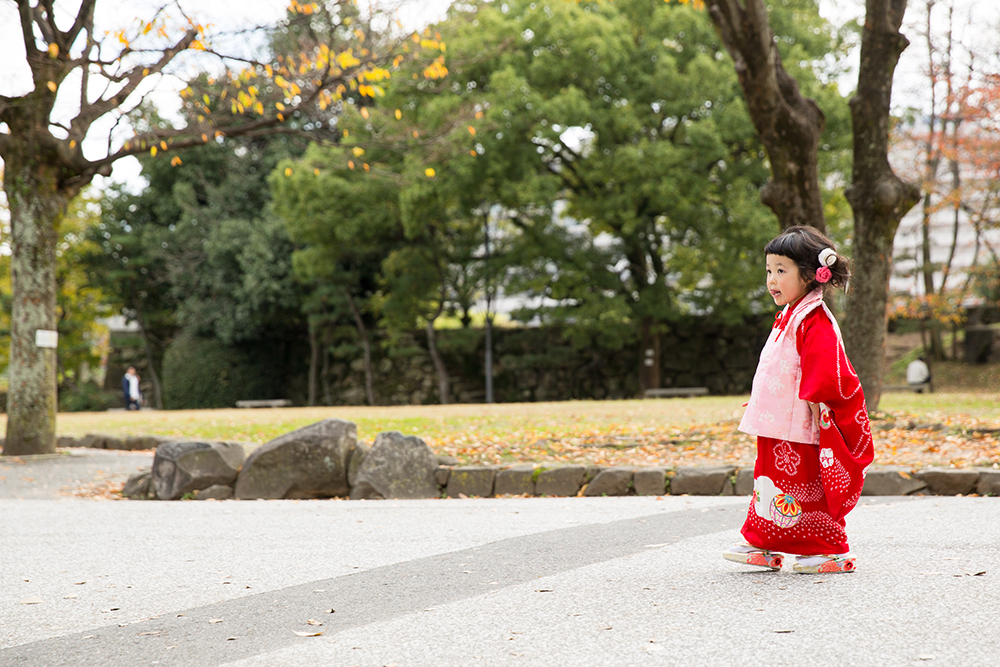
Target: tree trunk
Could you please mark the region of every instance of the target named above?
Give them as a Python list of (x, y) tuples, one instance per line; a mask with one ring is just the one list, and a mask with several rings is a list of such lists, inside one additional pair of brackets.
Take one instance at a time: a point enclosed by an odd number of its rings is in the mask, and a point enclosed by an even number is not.
[(825, 125), (825, 117), (815, 102), (801, 94), (797, 81), (784, 70), (768, 18), (766, 3), (760, 0), (734, 0), (706, 0), (708, 11), (722, 42), (732, 58), (750, 117), (768, 155), (772, 178), (761, 191), (761, 201), (776, 214), (782, 230), (794, 225), (810, 225), (826, 232), (818, 175), (818, 144)]
[(308, 395), (307, 402), (310, 407), (316, 406), (319, 359), (320, 346), (318, 340), (317, 325), (313, 322), (309, 322), (309, 329), (310, 359), (308, 377)]
[(329, 330), (325, 328), (322, 340), (322, 365), (320, 373), (320, 380), (323, 393), (323, 405), (329, 406), (333, 404), (332, 392), (329, 380), (330, 356), (329, 345), (330, 347), (330, 339)]
[(36, 346), (36, 331), (56, 331), (56, 255), (57, 229), (71, 196), (59, 190), (54, 171), (34, 167), (35, 161), (29, 157), (22, 163), (8, 157), (5, 166), (4, 186), (11, 214), (11, 268), (12, 302), (6, 441), (4, 451), (6, 456), (54, 453), (56, 440), (57, 386), (57, 349)]
[(647, 389), (655, 389), (661, 387), (660, 362), (660, 337), (656, 331), (656, 324), (653, 318), (648, 316), (643, 318), (641, 326), (641, 348), (640, 369), (639, 373), (640, 381), (640, 398)]
[(849, 299), (844, 331), (845, 345), (861, 380), (869, 410), (876, 410), (881, 399), (887, 317), (888, 283), (891, 269), (893, 240), (901, 218), (921, 198), (917, 186), (902, 181), (892, 170), (887, 158), (892, 80), (899, 56), (908, 45), (908, 40), (899, 32), (907, 0), (867, 0), (865, 25), (863, 29), (858, 88), (850, 103), (853, 128), (853, 165), (852, 184), (845, 193), (854, 213), (854, 297)]
[(144, 352), (146, 359), (153, 386), (153, 404), (156, 409), (163, 409), (162, 396), (162, 388), (155, 365), (155, 359), (147, 330), (145, 324), (141, 309), (137, 307), (135, 310), (136, 314), (136, 320), (139, 325), (140, 333), (143, 343)]
[(359, 309), (357, 307), (352, 294), (345, 288), (344, 293), (353, 316), (362, 342), (364, 360), (366, 397), (369, 405), (376, 405), (373, 384), (373, 371), (371, 353), (371, 347), (368, 333)]
[(435, 318), (428, 320), (425, 328), (428, 342), (428, 349), (437, 375), (440, 400), (441, 405), (450, 403), (450, 382), (446, 368), (437, 346), (436, 337), (434, 326)]

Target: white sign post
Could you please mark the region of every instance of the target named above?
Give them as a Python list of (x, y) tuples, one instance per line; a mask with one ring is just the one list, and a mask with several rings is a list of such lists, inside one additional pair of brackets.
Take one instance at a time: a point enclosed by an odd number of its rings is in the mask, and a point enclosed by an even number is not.
[(57, 349), (58, 335), (57, 331), (50, 330), (38, 329), (36, 332), (35, 341), (36, 347)]

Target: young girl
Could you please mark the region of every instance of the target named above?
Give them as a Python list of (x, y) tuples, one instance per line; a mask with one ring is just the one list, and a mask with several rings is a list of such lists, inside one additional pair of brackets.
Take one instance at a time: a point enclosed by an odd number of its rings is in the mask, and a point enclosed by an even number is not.
[(757, 436), (753, 497), (742, 532), (747, 542), (727, 549), (723, 557), (732, 561), (780, 570), (784, 553), (797, 555), (793, 570), (803, 573), (854, 571), (855, 559), (849, 552), (844, 517), (858, 502), (867, 469), (873, 458), (873, 445), (867, 410), (860, 382), (845, 353), (839, 326), (823, 300), (825, 289), (845, 288), (850, 277), (849, 259), (837, 254), (833, 243), (815, 228), (800, 226), (791, 228), (765, 245), (767, 286), (776, 305), (783, 307), (761, 354), (748, 404), (738, 430)]

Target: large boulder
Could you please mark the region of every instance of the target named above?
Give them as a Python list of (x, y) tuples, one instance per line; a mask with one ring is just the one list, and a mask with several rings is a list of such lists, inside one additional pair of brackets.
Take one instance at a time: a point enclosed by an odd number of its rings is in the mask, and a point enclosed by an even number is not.
[(349, 492), (348, 477), (349, 464), (357, 443), (356, 424), (338, 419), (327, 419), (281, 436), (267, 443), (251, 453), (243, 466), (235, 485), (235, 497), (239, 499), (322, 498), (347, 496)]
[(358, 471), (354, 485), (350, 492), (350, 499), (387, 498), (411, 499), (437, 497), (439, 493), (436, 475), (439, 466), (437, 458), (429, 446), (420, 437), (406, 436), (397, 431), (379, 433)]
[(126, 498), (137, 499), (151, 499), (156, 498), (151, 487), (151, 470), (144, 470), (130, 476), (127, 481), (122, 491), (122, 496)]
[(164, 500), (175, 500), (191, 492), (207, 488), (216, 484), (231, 485), (236, 479), (238, 471), (245, 458), (245, 452), (241, 444), (235, 443), (188, 441), (178, 441), (162, 444), (157, 448), (153, 464), (150, 484), (157, 498)]

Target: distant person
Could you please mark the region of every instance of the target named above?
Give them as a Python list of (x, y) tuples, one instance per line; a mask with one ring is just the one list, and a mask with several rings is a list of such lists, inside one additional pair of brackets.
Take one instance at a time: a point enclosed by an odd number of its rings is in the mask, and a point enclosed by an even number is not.
[(925, 387), (929, 391), (933, 391), (931, 381), (931, 372), (923, 356), (913, 361), (907, 366), (906, 375), (907, 384), (913, 387), (917, 387), (917, 393), (922, 393)]
[(727, 560), (778, 570), (786, 553), (796, 557), (792, 569), (799, 573), (852, 572), (856, 566), (845, 531), (845, 516), (855, 507), (862, 490), (865, 474), (875, 455), (862, 386), (845, 353), (839, 325), (824, 303), (825, 291), (845, 287), (850, 277), (850, 259), (837, 253), (832, 241), (813, 227), (794, 226), (765, 245), (767, 288), (777, 307), (784, 306), (769, 335), (754, 376), (751, 395), (738, 430), (757, 436), (753, 497), (741, 533), (746, 542), (729, 548), (723, 555)]
[(125, 406), (125, 410), (141, 410), (141, 405), (142, 397), (139, 385), (140, 379), (134, 367), (130, 366), (123, 377), (122, 382), (122, 387)]

